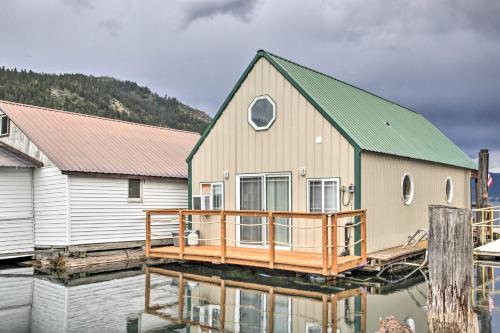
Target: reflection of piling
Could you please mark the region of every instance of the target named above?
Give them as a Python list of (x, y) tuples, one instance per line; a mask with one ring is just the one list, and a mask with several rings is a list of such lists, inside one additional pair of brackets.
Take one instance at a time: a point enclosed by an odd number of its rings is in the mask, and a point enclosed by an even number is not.
[(477, 319), (472, 310), (470, 295), (473, 278), (473, 261), (472, 256), (473, 250), (471, 220), (470, 210), (436, 206), (430, 206), (429, 211), (430, 224), (429, 233), (429, 279), (428, 302), (428, 316), (429, 332), (478, 332), (478, 326)]

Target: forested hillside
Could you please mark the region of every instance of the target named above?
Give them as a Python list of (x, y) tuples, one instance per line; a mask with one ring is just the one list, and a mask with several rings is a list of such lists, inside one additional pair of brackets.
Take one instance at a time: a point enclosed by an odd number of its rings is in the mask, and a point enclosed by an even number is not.
[(146, 87), (142, 87), (131, 81), (123, 81), (108, 77), (97, 77), (80, 74), (46, 74), (0, 67), (0, 99), (10, 101), (58, 109), (153, 125), (200, 132), (204, 129), (210, 120), (209, 116), (203, 112), (192, 108), (180, 102), (174, 97), (161, 97)]

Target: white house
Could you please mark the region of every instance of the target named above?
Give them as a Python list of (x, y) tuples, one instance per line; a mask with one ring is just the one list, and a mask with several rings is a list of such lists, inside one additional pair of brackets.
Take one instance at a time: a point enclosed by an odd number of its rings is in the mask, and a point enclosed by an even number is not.
[(33, 220), (33, 168), (40, 167), (42, 164), (38, 161), (16, 150), (1, 142), (0, 143), (0, 249), (0, 258), (7, 258), (20, 256), (31, 253), (34, 249)]
[[(139, 124), (9, 102), (0, 101), (0, 200), (0, 255), (18, 256), (38, 248), (66, 248), (91, 245), (94, 250), (104, 244), (109, 248), (130, 247), (145, 239), (144, 209), (187, 207), (187, 169), (186, 158), (200, 136), (196, 133)], [(169, 237), (172, 225), (154, 231), (158, 238)]]

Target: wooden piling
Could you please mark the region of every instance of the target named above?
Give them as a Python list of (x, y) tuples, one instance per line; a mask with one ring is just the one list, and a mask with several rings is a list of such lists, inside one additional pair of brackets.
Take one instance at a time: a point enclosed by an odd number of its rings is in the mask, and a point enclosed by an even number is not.
[(487, 149), (481, 149), (479, 154), (478, 167), (478, 179), (476, 195), (476, 208), (485, 208), (489, 201), (488, 194), (488, 188), (487, 184), (489, 163), (489, 153)]
[(473, 244), (471, 222), (471, 214), (469, 210), (439, 206), (429, 206), (429, 221), (430, 219), (428, 248), (429, 254), (428, 318), (429, 332), (433, 333), (442, 332), (478, 332), (477, 316), (473, 313), (470, 295), (473, 279)]

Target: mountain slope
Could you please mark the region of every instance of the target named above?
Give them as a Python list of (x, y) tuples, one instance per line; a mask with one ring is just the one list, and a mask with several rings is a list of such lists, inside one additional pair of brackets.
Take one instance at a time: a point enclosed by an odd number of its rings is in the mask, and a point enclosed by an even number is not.
[(161, 97), (146, 87), (142, 87), (131, 81), (123, 81), (108, 77), (98, 77), (79, 74), (46, 74), (0, 67), (0, 99), (10, 101), (64, 110), (153, 125), (192, 131), (201, 132), (211, 119), (207, 114), (183, 104), (173, 97)]

